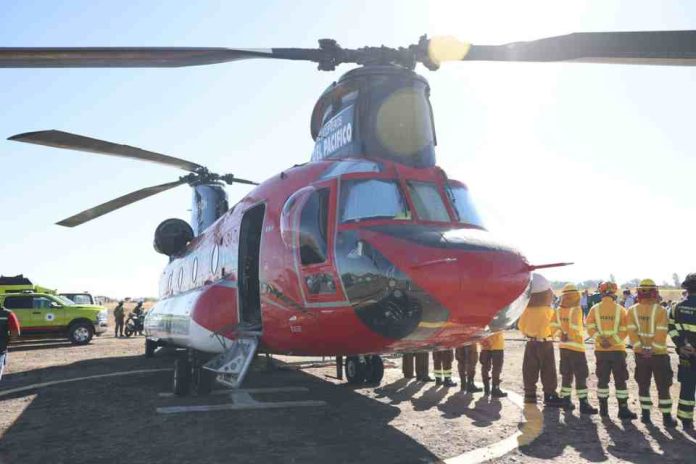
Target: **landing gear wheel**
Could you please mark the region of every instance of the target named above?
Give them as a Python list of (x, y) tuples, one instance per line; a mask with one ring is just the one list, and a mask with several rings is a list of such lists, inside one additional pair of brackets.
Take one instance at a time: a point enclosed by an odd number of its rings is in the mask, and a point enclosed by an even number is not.
[(155, 351), (157, 347), (157, 342), (154, 341), (149, 339), (145, 339), (145, 356), (146, 358), (150, 358), (154, 357)]
[(199, 396), (205, 396), (210, 394), (213, 388), (214, 383), (216, 375), (215, 373), (209, 370), (202, 367), (200, 367), (195, 370), (196, 384), (196, 391)]
[(384, 374), (384, 365), (382, 360), (379, 355), (374, 355), (366, 357), (366, 372), (365, 379), (366, 383), (374, 385), (379, 385), (383, 378)]
[(173, 385), (173, 394), (180, 396), (185, 396), (189, 394), (191, 388), (192, 374), (191, 364), (188, 358), (187, 354), (182, 354), (176, 357), (174, 364)]
[(367, 370), (367, 366), (365, 362), (360, 360), (360, 358), (356, 356), (350, 356), (346, 358), (345, 365), (345, 372), (348, 383), (354, 385), (358, 385), (364, 383), (366, 376)]
[(78, 322), (71, 325), (68, 330), (68, 337), (71, 342), (76, 345), (84, 345), (89, 343), (93, 337), (94, 330), (92, 325), (84, 322)]

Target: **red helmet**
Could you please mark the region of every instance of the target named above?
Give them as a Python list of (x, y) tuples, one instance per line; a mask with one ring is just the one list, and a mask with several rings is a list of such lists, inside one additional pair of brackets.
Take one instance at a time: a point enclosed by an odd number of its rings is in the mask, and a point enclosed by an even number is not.
[(599, 284), (598, 289), (602, 296), (607, 296), (616, 297), (617, 291), (618, 291), (618, 287), (616, 283), (609, 281), (604, 281)]

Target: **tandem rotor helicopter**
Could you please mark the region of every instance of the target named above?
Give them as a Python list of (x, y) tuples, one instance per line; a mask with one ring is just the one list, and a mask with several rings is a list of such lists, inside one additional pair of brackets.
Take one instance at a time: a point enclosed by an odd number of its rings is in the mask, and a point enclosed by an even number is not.
[(696, 31), (581, 33), (502, 45), (472, 45), (449, 38), (421, 38), (418, 43), (404, 48), (372, 47), (345, 50), (332, 40), (320, 40), (318, 49), (142, 48), (0, 48), (0, 67), (28, 68), (169, 67), (193, 66), (262, 58), (318, 62), (318, 70), (331, 71), (342, 63), (360, 64), (328, 87), (319, 98), (311, 116), (311, 134), (316, 143), (309, 162), (286, 169), (257, 186), (237, 204), (229, 208), (223, 184), (256, 183), (230, 174), (219, 175), (196, 163), (128, 146), (54, 130), (19, 134), (10, 140), (153, 162), (183, 169), (189, 173), (175, 181), (135, 191), (60, 221), (59, 225), (74, 227), (152, 195), (186, 184), (193, 188), (191, 224), (179, 219), (164, 220), (155, 231), (154, 248), (170, 258), (160, 278), (160, 300), (146, 317), (146, 356), (152, 356), (157, 346), (167, 345), (182, 348), (175, 362), (173, 392), (186, 395), (193, 386), (200, 394), (209, 392), (215, 379), (234, 388), (240, 385), (256, 352), (298, 355), (346, 356), (345, 369), (349, 383), (380, 383), (384, 371), (380, 354), (458, 347), (505, 328), (518, 318), (528, 301), (530, 276), (534, 269), (565, 264), (530, 265), (520, 252), (495, 240), (480, 221), (465, 184), (449, 178), (435, 162), (436, 139), (427, 80), (413, 71), (419, 62), (431, 71), (448, 61), (575, 62), (693, 66), (696, 62)]

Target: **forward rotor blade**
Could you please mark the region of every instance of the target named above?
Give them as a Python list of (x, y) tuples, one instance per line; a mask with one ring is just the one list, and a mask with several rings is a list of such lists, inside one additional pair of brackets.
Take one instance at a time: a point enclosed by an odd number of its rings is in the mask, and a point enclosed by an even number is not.
[(600, 63), (696, 66), (696, 31), (682, 31), (599, 32), (577, 33), (525, 42), (518, 42), (501, 45), (472, 45), (447, 37), (430, 39), (428, 47), (428, 55), (433, 62), (438, 63), (446, 61), (506, 61), (539, 62), (570, 61)]
[(258, 183), (253, 181), (237, 177), (232, 174), (225, 174), (227, 175), (220, 176), (220, 179), (229, 185), (231, 185), (234, 183), (239, 183), (253, 185), (259, 185)]
[(319, 55), (319, 50), (313, 49), (282, 48), (266, 49), (197, 48), (191, 47), (73, 47), (69, 48), (53, 47), (41, 48), (0, 48), (0, 67), (15, 68), (96, 68), (117, 67), (121, 68), (132, 67), (179, 67), (205, 65), (257, 58), (261, 58), (316, 61)]
[(92, 208), (88, 209), (68, 218), (56, 223), (58, 225), (69, 227), (75, 227), (91, 220), (138, 201), (173, 188), (186, 183), (186, 180), (179, 180), (177, 181), (158, 185), (141, 189), (122, 196)]
[(69, 149), (92, 153), (110, 155), (153, 162), (175, 167), (194, 172), (203, 167), (199, 165), (182, 159), (144, 150), (136, 147), (128, 146), (56, 130), (47, 130), (20, 134), (7, 138), (9, 140), (42, 145), (58, 148)]

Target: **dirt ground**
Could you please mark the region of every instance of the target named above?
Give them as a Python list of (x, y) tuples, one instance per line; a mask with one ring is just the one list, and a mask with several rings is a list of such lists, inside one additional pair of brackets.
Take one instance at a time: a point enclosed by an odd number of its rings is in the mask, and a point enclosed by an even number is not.
[[(351, 387), (336, 379), (332, 360), (278, 357), (270, 370), (262, 356), (256, 361), (244, 387), (262, 389), (251, 397), (264, 402), (320, 400), (326, 405), (243, 411), (233, 410), (163, 414), (157, 408), (199, 405), (230, 405), (229, 394), (181, 398), (165, 395), (170, 391), (172, 356), (161, 350), (153, 360), (142, 357), (144, 338), (116, 339), (108, 332), (88, 346), (76, 347), (59, 340), (24, 341), (11, 347), (8, 370), (0, 383), (0, 464), (111, 462), (146, 463), (187, 463), (254, 462), (275, 463), (331, 462), (394, 463), (457, 462), (452, 459), (466, 452), (491, 445), (522, 431), (521, 447), (494, 461), (504, 463), (551, 461), (570, 463), (588, 462), (677, 463), (690, 462), (696, 449), (696, 438), (677, 430), (664, 430), (655, 411), (655, 426), (646, 427), (638, 421), (627, 423), (617, 420), (614, 403), (610, 420), (582, 417), (576, 412), (568, 414), (552, 409), (528, 407), (523, 411), (510, 400), (492, 400), (480, 394), (471, 395), (401, 378), (399, 358), (387, 358), (385, 378), (381, 386)], [(520, 369), (524, 347), (518, 332), (508, 332), (503, 386), (513, 392), (522, 393)], [(50, 381), (89, 378), (12, 392), (17, 388)], [(638, 410), (636, 386), (631, 380), (631, 408)], [(298, 391), (263, 391), (270, 387), (293, 388)], [(591, 391), (597, 386), (594, 374), (589, 381)], [(678, 384), (672, 388), (676, 399)]]

